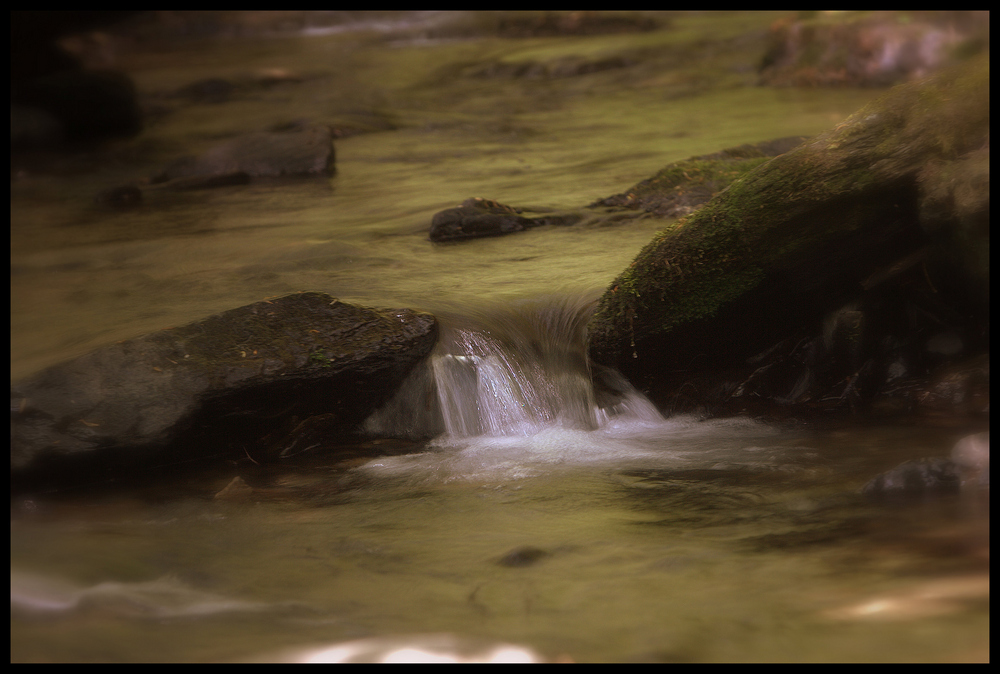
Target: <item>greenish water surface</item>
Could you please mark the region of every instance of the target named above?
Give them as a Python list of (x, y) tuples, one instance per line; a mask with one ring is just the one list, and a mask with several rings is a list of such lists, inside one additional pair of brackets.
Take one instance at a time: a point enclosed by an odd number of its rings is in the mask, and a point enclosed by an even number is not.
[[(320, 461), (270, 477), (272, 490), (235, 504), (211, 499), (233, 475), (210, 475), (194, 482), (96, 495), (21, 498), (11, 503), (12, 661), (222, 661), (266, 659), (351, 639), (444, 632), (522, 644), (548, 659), (583, 661), (935, 661), (988, 660), (988, 499), (957, 497), (906, 508), (881, 508), (862, 501), (856, 491), (870, 477), (909, 457), (946, 455), (962, 432), (930, 428), (774, 428), (748, 422), (679, 420), (586, 432), (555, 429), (528, 438), (480, 439), (418, 447), (420, 454), (344, 462)], [(270, 296), (315, 289), (360, 304), (454, 311), (554, 293), (594, 299), (664, 223), (651, 218), (615, 225), (543, 228), (500, 238), (437, 246), (426, 238), (432, 214), (476, 195), (523, 207), (571, 209), (624, 190), (672, 161), (738, 144), (825, 131), (880, 92), (872, 90), (774, 90), (753, 84), (761, 34), (774, 15), (680, 16), (669, 30), (631, 36), (402, 42), (373, 33), (203, 42), (137, 52), (125, 64), (154, 113), (143, 135), (104, 154), (54, 163), (26, 158), (11, 183), (11, 363), (13, 380), (115, 340), (178, 324)], [(386, 128), (336, 140), (336, 177), (269, 181), (205, 192), (150, 194), (137, 210), (115, 212), (92, 203), (99, 190), (155, 173), (176, 156), (198, 152), (221, 137), (300, 120)], [(303, 81), (248, 91), (220, 104), (183, 104), (165, 94), (207, 76), (241, 77), (260, 68), (285, 68)], [(563, 78), (512, 79), (475, 77), (486, 64), (607, 56), (628, 55), (631, 67)], [(525, 545), (547, 552), (536, 564), (512, 568), (497, 564), (508, 551)]]

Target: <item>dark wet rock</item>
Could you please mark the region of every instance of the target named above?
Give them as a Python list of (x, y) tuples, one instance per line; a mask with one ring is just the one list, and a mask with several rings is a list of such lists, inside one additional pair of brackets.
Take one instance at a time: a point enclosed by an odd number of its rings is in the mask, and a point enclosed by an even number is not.
[(219, 144), (198, 157), (178, 160), (153, 179), (154, 184), (176, 179), (211, 176), (231, 176), (242, 173), (252, 177), (266, 177), (332, 174), (335, 170), (335, 156), (331, 131), (327, 126), (315, 125), (280, 133), (266, 132), (251, 133)]
[(546, 551), (536, 547), (530, 546), (522, 546), (513, 549), (504, 554), (496, 563), (501, 566), (517, 568), (521, 567), (525, 567), (533, 565), (551, 554)]
[(355, 432), (367, 414), (385, 402), (417, 362), (426, 356), (436, 341), (437, 325), (433, 316), (406, 310), (376, 310), (343, 303), (323, 293), (302, 293), (240, 307), (187, 325), (119, 342), (33, 376), (12, 388), (11, 465), (15, 479), (67, 479), (66, 471), (130, 467), (139, 470), (209, 457), (251, 457), (260, 463), (276, 457), (267, 454), (287, 447), (287, 435), (310, 417), (324, 415), (321, 426), (331, 434), (348, 435)]
[(135, 135), (142, 129), (142, 117), (133, 83), (125, 74), (109, 70), (86, 70), (78, 58), (65, 51), (57, 41), (61, 36), (106, 26), (134, 13), (123, 11), (11, 11), (11, 62), (12, 146), (16, 149), (54, 145), (63, 141), (86, 141)]
[(989, 356), (985, 355), (944, 365), (930, 375), (928, 382), (915, 396), (918, 412), (943, 415), (959, 412), (970, 414), (989, 415)]
[(726, 188), (731, 183), (775, 156), (785, 153), (805, 141), (807, 137), (795, 136), (754, 144), (746, 144), (708, 155), (696, 156), (667, 166), (652, 177), (637, 184), (625, 192), (595, 202), (588, 208), (609, 207), (614, 209), (642, 211), (658, 217), (681, 217), (689, 214)]
[(251, 180), (250, 175), (244, 171), (238, 171), (231, 173), (208, 175), (201, 175), (177, 178), (157, 185), (157, 189), (176, 191), (190, 191), (248, 184)]
[(142, 129), (142, 117), (133, 83), (125, 74), (109, 71), (81, 71), (72, 70), (45, 75), (20, 86), (17, 100), (24, 104), (47, 111), (58, 121), (67, 140), (90, 140), (114, 137), (126, 137), (136, 135)]
[(10, 108), (11, 114), (11, 145), (13, 149), (26, 148), (45, 148), (57, 146), (65, 140), (66, 133), (63, 124), (50, 112), (39, 107), (20, 105), (12, 103)]
[(469, 239), (501, 236), (545, 225), (565, 225), (574, 224), (582, 219), (582, 215), (549, 213), (529, 217), (522, 215), (523, 211), (491, 200), (479, 198), (469, 198), (458, 207), (438, 212), (433, 217), (429, 236), (432, 241), (439, 242), (459, 241)]
[[(942, 364), (928, 373), (919, 366), (913, 367), (914, 362), (920, 363), (916, 358), (896, 358), (890, 363), (888, 376), (871, 405), (871, 411), (882, 416), (918, 415), (941, 421), (988, 416), (990, 400), (989, 354), (985, 354)], [(896, 371), (900, 375), (892, 376)]]
[(493, 201), (480, 198), (470, 198), (457, 207), (438, 212), (433, 216), (430, 231), (430, 240), (439, 242), (498, 236), (520, 231), (534, 226), (531, 220), (518, 214), (514, 208)]
[[(963, 345), (947, 360), (967, 359), (988, 351), (988, 253), (988, 181), (989, 87), (988, 59), (984, 57), (925, 82), (898, 87), (831, 130), (746, 172), (700, 209), (663, 230), (607, 289), (589, 326), (591, 356), (595, 362), (614, 367), (664, 408), (720, 414), (747, 411), (768, 413), (783, 405), (801, 404), (821, 409), (861, 410), (894, 379), (923, 376), (942, 363), (942, 353), (927, 350), (927, 340), (938, 333), (956, 333)], [(927, 168), (936, 162), (969, 179), (944, 189), (944, 178), (929, 178)], [(945, 189), (962, 194), (961, 202), (929, 197)]]
[(907, 461), (886, 472), (879, 475), (867, 483), (861, 490), (862, 494), (874, 498), (910, 498), (941, 494), (957, 493), (960, 488), (960, 477), (957, 465), (952, 460), (941, 458), (928, 458)]
[(775, 86), (886, 86), (925, 76), (950, 62), (956, 54), (970, 54), (983, 49), (988, 42), (988, 14), (984, 12), (804, 12), (775, 22), (769, 33), (767, 50), (760, 66), (760, 83)]
[(480, 198), (468, 199), (458, 207), (438, 212), (432, 220), (430, 240), (441, 242), (506, 235), (545, 225), (574, 225), (587, 218), (609, 222), (621, 217), (636, 217), (646, 214), (662, 217), (678, 217), (691, 213), (740, 177), (773, 157), (786, 152), (805, 141), (805, 137), (796, 136), (730, 148), (712, 154), (694, 157), (667, 166), (651, 178), (639, 183), (627, 191), (592, 203), (587, 208), (596, 210), (593, 216), (577, 213), (536, 213)]

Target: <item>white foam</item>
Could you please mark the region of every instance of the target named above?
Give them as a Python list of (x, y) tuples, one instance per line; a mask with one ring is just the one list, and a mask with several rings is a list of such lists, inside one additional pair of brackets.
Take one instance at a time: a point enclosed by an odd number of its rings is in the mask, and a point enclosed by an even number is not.
[(546, 661), (538, 654), (528, 647), (445, 633), (441, 634), (417, 634), (376, 637), (289, 651), (274, 657), (260, 658), (267, 661), (314, 663), (432, 663), (437, 664), (466, 663), (541, 663)]
[[(432, 429), (440, 433), (425, 454), (379, 458), (359, 470), (431, 481), (507, 481), (534, 477), (565, 466), (641, 466), (738, 465), (747, 461), (747, 453), (734, 457), (734, 448), (748, 443), (751, 436), (767, 435), (772, 431), (749, 420), (726, 420), (703, 423), (691, 417), (664, 419), (652, 403), (614, 371), (592, 367), (587, 360), (585, 324), (590, 308), (579, 300), (504, 307), (474, 323), (460, 322), (443, 328), (441, 338), (428, 363), (413, 374), (390, 403), (367, 420), (366, 429), (374, 434), (395, 434)], [(602, 384), (601, 396), (596, 395), (591, 378), (596, 374)]]
[(431, 451), (413, 455), (380, 458), (360, 467), (359, 471), (383, 476), (404, 477), (431, 483), (466, 482), (491, 483), (518, 481), (582, 466), (619, 469), (636, 468), (705, 468), (764, 467), (773, 465), (788, 449), (772, 446), (766, 440), (778, 431), (750, 420), (717, 420), (702, 422), (690, 417), (667, 419), (655, 424), (646, 419), (630, 420), (621, 417), (594, 431), (551, 424), (528, 436), (440, 436), (430, 443)]
[(119, 582), (105, 582), (85, 587), (78, 586), (60, 578), (11, 569), (11, 610), (25, 613), (46, 614), (66, 613), (99, 604), (103, 610), (130, 616), (153, 618), (200, 616), (221, 613), (263, 611), (274, 606), (267, 604), (238, 600), (197, 590), (172, 577), (164, 577), (150, 581), (129, 583)]

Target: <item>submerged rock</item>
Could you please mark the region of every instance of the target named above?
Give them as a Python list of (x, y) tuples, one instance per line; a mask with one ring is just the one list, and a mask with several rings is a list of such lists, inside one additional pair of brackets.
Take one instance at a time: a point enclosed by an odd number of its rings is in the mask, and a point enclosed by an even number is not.
[(433, 217), (429, 236), (432, 241), (444, 242), (500, 236), (532, 228), (550, 224), (572, 224), (580, 220), (581, 216), (573, 214), (550, 214), (528, 217), (520, 214), (524, 211), (491, 200), (479, 198), (469, 198), (457, 207), (438, 212)]
[(756, 168), (771, 158), (787, 152), (805, 141), (807, 137), (795, 136), (754, 144), (746, 144), (707, 155), (697, 156), (668, 165), (652, 177), (637, 184), (625, 192), (592, 203), (589, 208), (606, 207), (627, 210), (640, 210), (658, 217), (674, 218), (688, 215), (746, 173)]
[(536, 547), (530, 546), (522, 546), (513, 549), (504, 554), (498, 561), (498, 565), (508, 567), (525, 567), (533, 565), (551, 554), (546, 551)]
[(143, 468), (202, 458), (251, 455), (255, 460), (266, 461), (266, 449), (282, 450), (290, 443), (282, 433), (302, 425), (302, 420), (323, 414), (323, 428), (332, 435), (353, 433), (368, 414), (386, 400), (418, 361), (428, 354), (437, 338), (437, 323), (432, 315), (406, 310), (376, 310), (343, 303), (323, 293), (310, 292), (251, 304), (187, 325), (119, 342), (39, 373), (12, 389), (11, 466), (15, 478), (68, 479), (80, 465), (109, 471), (126, 466)]
[[(952, 175), (989, 174), (982, 160), (971, 161), (989, 150), (989, 59), (979, 57), (962, 68), (924, 82), (898, 87), (829, 131), (743, 174), (701, 209), (663, 230), (605, 292), (590, 324), (590, 355), (596, 362), (616, 368), (660, 404), (679, 409), (707, 406), (712, 414), (739, 411), (755, 401), (831, 403), (852, 409), (874, 396), (895, 371), (907, 369), (904, 356), (919, 349), (908, 344), (929, 326), (912, 324), (927, 317), (937, 332), (941, 323), (971, 338), (956, 357), (970, 357), (988, 346), (988, 292), (968, 290), (988, 284), (988, 253), (988, 180), (965, 181), (950, 189), (961, 199), (929, 199), (943, 182), (926, 176), (932, 161), (955, 169)], [(940, 354), (930, 354), (920, 345), (929, 366)]]
[(512, 207), (490, 200), (479, 198), (469, 198), (458, 207), (440, 211), (433, 216), (429, 235), (431, 240), (439, 242), (498, 236), (524, 230), (533, 226), (531, 220), (519, 215), (518, 211)]
[(44, 146), (54, 146), (66, 141), (89, 141), (134, 136), (142, 130), (142, 116), (134, 83), (126, 74), (106, 68), (88, 70), (81, 59), (67, 51), (64, 37), (77, 33), (102, 29), (132, 14), (128, 11), (58, 11), (20, 10), (11, 12), (11, 143), (13, 149), (26, 149)]
[[(594, 215), (587, 217), (608, 222), (624, 218), (640, 217), (645, 214), (666, 218), (680, 217), (690, 214), (742, 176), (772, 158), (788, 151), (805, 141), (806, 137), (794, 136), (753, 144), (744, 144), (707, 155), (692, 157), (669, 165), (650, 178), (635, 185), (625, 192), (596, 201), (586, 208), (594, 209)], [(432, 219), (430, 238), (435, 243), (506, 235), (545, 225), (574, 225), (585, 219), (582, 213), (548, 213), (530, 214), (527, 210), (480, 198), (470, 198), (457, 207), (437, 212)]]
[(937, 494), (958, 493), (960, 485), (959, 472), (955, 462), (939, 457), (907, 461), (886, 472), (875, 477), (862, 488), (862, 494), (874, 498), (911, 498)]
[[(989, 354), (963, 359), (957, 359), (942, 365), (925, 374), (889, 380), (872, 402), (873, 411), (883, 415), (898, 413), (914, 414), (941, 420), (965, 417), (988, 417), (990, 398)], [(897, 365), (895, 360), (890, 367)]]
[(313, 125), (282, 132), (260, 132), (247, 134), (219, 144), (198, 157), (181, 159), (166, 168), (163, 173), (152, 180), (157, 183), (183, 178), (245, 174), (251, 177), (268, 177), (331, 174), (335, 171), (335, 156), (331, 131), (327, 126)]

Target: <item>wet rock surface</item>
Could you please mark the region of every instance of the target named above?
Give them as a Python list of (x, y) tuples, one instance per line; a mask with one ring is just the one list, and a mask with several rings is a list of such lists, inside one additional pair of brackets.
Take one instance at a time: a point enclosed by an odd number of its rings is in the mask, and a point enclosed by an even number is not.
[(506, 235), (545, 225), (573, 225), (585, 220), (610, 222), (647, 215), (668, 218), (682, 217), (696, 210), (739, 178), (771, 158), (787, 152), (805, 141), (806, 137), (794, 136), (753, 144), (746, 144), (706, 155), (692, 157), (669, 165), (652, 177), (637, 184), (625, 192), (599, 200), (587, 206), (588, 210), (575, 213), (537, 213), (481, 198), (469, 198), (458, 207), (438, 212), (431, 220), (430, 239), (437, 242), (456, 241)]
[(573, 214), (543, 214), (530, 217), (521, 214), (525, 211), (495, 201), (481, 198), (469, 198), (458, 207), (440, 211), (433, 216), (429, 237), (434, 242), (447, 242), (501, 236), (545, 225), (569, 225), (579, 221), (581, 216)]
[(498, 565), (511, 568), (518, 568), (532, 566), (551, 554), (550, 553), (537, 547), (529, 546), (522, 546), (513, 549), (504, 554), (497, 562)]
[(90, 142), (108, 138), (133, 136), (142, 129), (143, 120), (134, 84), (126, 74), (106, 69), (89, 69), (75, 56), (58, 43), (59, 38), (76, 31), (106, 27), (135, 13), (126, 11), (13, 11), (11, 15), (11, 144), (15, 150), (57, 146), (68, 141)]
[(260, 132), (248, 134), (219, 144), (198, 157), (180, 159), (166, 168), (163, 173), (153, 178), (154, 184), (175, 179), (203, 176), (218, 176), (243, 173), (251, 177), (267, 177), (329, 174), (334, 172), (335, 157), (330, 128), (320, 125), (313, 125), (282, 132)]
[(748, 144), (726, 149), (716, 153), (694, 157), (668, 165), (652, 177), (637, 184), (625, 192), (594, 202), (589, 208), (607, 207), (631, 211), (641, 211), (659, 217), (682, 217), (688, 215), (720, 192), (735, 180), (764, 163), (767, 159), (783, 154), (804, 142), (806, 137), (795, 136), (754, 144)]
[(332, 129), (323, 125), (294, 125), (282, 131), (250, 133), (221, 143), (199, 156), (178, 159), (150, 179), (102, 190), (95, 198), (96, 204), (120, 209), (135, 206), (142, 202), (144, 192), (185, 192), (245, 185), (262, 178), (323, 176), (335, 174), (335, 154)]
[(933, 494), (958, 493), (960, 484), (959, 474), (954, 461), (942, 458), (930, 458), (907, 461), (874, 478), (862, 488), (862, 494), (873, 498), (918, 497)]
[(907, 461), (873, 478), (862, 488), (861, 493), (872, 499), (912, 499), (952, 494), (960, 491), (971, 494), (989, 494), (989, 466), (990, 460), (989, 431), (963, 437), (955, 444), (948, 458), (941, 457), (927, 458)]
[[(321, 431), (348, 437), (372, 410), (385, 401), (416, 363), (428, 354), (437, 338), (435, 317), (407, 310), (375, 310), (343, 303), (323, 293), (302, 293), (248, 305), (187, 325), (120, 342), (44, 371), (12, 387), (12, 432), (11, 465), (15, 481), (71, 480), (74, 471), (96, 468), (111, 473), (128, 466), (149, 470), (151, 461), (165, 463), (246, 455), (261, 462), (279, 457), (268, 454), (300, 451), (305, 439), (313, 450), (324, 441)], [(322, 422), (296, 433), (308, 418), (320, 415)]]
[[(988, 64), (980, 57), (958, 70), (895, 89), (833, 129), (739, 177), (704, 207), (665, 229), (614, 282), (602, 298), (590, 326), (590, 355), (596, 362), (615, 367), (668, 411), (777, 413), (779, 407), (860, 411), (892, 383), (915, 378), (926, 383), (939, 368), (988, 353), (988, 268), (982, 251), (988, 248), (988, 171), (981, 162), (988, 156)], [(945, 185), (936, 168), (964, 178)], [(973, 415), (987, 414), (988, 402), (978, 397)], [(643, 186), (651, 191), (650, 204), (661, 198), (649, 180)]]

